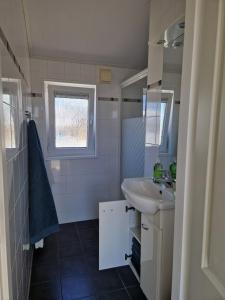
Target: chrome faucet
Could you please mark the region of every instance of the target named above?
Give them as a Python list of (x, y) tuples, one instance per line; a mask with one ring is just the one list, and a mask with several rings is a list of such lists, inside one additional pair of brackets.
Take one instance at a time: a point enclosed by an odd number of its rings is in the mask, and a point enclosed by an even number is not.
[(172, 178), (171, 174), (169, 170), (162, 170), (162, 174), (163, 172), (162, 178), (158, 179), (158, 183), (161, 185), (165, 185), (167, 187), (173, 188), (175, 189), (176, 180)]

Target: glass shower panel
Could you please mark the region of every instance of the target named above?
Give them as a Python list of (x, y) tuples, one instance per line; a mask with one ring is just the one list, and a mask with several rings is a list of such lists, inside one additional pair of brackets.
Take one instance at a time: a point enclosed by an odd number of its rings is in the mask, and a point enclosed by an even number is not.
[(125, 178), (144, 177), (144, 164), (145, 142), (145, 119), (141, 117), (139, 118), (134, 118), (124, 119), (122, 123), (122, 168), (121, 172), (122, 174), (122, 180)]

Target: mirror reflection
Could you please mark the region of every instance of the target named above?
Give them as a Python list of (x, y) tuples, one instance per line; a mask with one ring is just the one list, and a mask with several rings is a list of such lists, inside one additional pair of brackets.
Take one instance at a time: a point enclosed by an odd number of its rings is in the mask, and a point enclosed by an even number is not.
[(20, 146), (21, 141), (20, 128), (20, 124), (22, 117), (22, 77), (17, 68), (12, 58), (2, 42), (0, 42), (0, 48), (2, 59), (2, 76), (1, 80), (2, 82), (3, 102), (3, 106), (4, 136), (5, 146), (7, 158), (13, 157), (17, 150)]
[[(163, 64), (162, 81), (161, 81), (150, 86), (148, 90), (146, 117), (146, 148), (151, 148), (150, 153), (151, 151), (152, 167), (157, 160), (162, 164), (164, 169), (168, 169), (171, 162), (176, 161), (177, 155), (177, 147), (179, 118), (180, 96), (183, 50), (183, 32), (184, 25), (183, 21), (181, 21), (175, 24), (165, 32), (164, 37), (159, 43), (164, 43), (163, 54)], [(183, 24), (181, 30), (180, 27), (181, 23)]]
[(20, 98), (19, 94), (21, 89), (20, 86), (21, 83), (19, 79), (7, 78), (2, 78), (3, 92), (3, 111), (5, 134), (5, 145), (6, 149), (15, 149), (18, 145), (16, 130), (18, 129), (18, 112), (19, 98)]

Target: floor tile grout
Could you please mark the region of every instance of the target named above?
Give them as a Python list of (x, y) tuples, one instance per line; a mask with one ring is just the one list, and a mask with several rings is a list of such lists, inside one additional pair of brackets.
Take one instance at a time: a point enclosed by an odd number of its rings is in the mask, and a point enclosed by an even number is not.
[[(125, 269), (125, 273), (121, 273), (124, 269), (114, 268), (106, 270), (106, 273), (101, 273), (98, 269), (98, 244), (99, 240), (98, 233), (98, 226), (96, 222), (78, 223), (73, 223), (66, 226), (61, 226), (61, 236), (58, 234), (47, 242), (48, 248), (47, 248), (40, 252), (36, 252), (37, 254), (36, 260), (37, 264), (32, 266), (33, 270), (37, 266), (37, 272), (31, 285), (38, 293), (38, 287), (44, 287), (49, 285), (50, 290), (55, 285), (57, 286), (57, 293), (61, 298), (61, 300), (69, 299), (68, 296), (66, 286), (73, 284), (72, 278), (76, 278), (84, 283), (84, 290), (74, 289), (75, 293), (90, 294), (85, 296), (72, 298), (69, 300), (84, 299), (93, 296), (96, 300), (103, 299), (112, 293), (121, 292), (122, 296), (125, 292), (129, 300), (134, 300), (134, 299), (129, 292), (129, 288), (139, 286), (138, 284), (128, 285), (129, 283), (133, 283), (134, 279), (130, 277), (127, 282), (126, 277), (127, 276), (134, 276), (131, 270), (130, 271)], [(52, 268), (50, 272), (47, 276), (41, 277), (44, 279), (50, 277), (51, 271), (56, 280), (42, 280), (40, 276), (42, 276), (42, 270), (48, 270), (47, 266), (54, 266), (54, 257), (48, 261), (48, 256), (54, 253), (54, 247), (56, 247), (56, 269)], [(77, 245), (68, 251), (66, 248), (72, 245)], [(29, 300), (34, 300), (39, 299), (36, 295)], [(38, 258), (42, 262), (38, 265)], [(75, 235), (76, 241), (72, 239)], [(103, 274), (107, 275), (105, 280)], [(102, 287), (101, 280), (104, 279)], [(45, 269), (38, 268), (45, 266)], [(69, 264), (71, 259), (72, 266)], [(64, 240), (66, 244), (62, 244)], [(70, 234), (72, 240), (70, 240)]]
[(121, 280), (124, 287), (124, 289), (126, 292), (130, 300), (132, 300), (131, 296), (130, 295), (124, 282), (118, 270), (117, 269), (118, 276), (120, 277), (120, 281)]

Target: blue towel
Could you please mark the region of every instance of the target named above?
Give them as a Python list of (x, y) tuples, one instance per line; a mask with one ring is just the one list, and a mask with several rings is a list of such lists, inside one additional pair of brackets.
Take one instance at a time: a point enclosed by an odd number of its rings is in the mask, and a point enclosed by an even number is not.
[(39, 138), (35, 122), (31, 120), (28, 125), (28, 146), (29, 190), (29, 215), (30, 237), (30, 242), (33, 244), (51, 234), (59, 230), (59, 225), (56, 210), (52, 193), (51, 188), (49, 183), (45, 166), (44, 161), (43, 155)]

